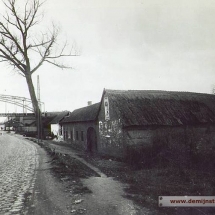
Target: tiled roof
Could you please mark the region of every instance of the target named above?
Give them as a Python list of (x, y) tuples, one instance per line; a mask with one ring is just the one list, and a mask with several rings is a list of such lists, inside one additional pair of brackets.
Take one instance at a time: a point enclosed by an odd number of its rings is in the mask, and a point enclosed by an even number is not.
[(50, 123), (51, 124), (56, 124), (60, 122), (62, 120), (63, 120), (64, 117), (68, 115), (69, 115), (70, 112), (68, 111), (64, 111), (59, 113), (58, 114)]
[(63, 119), (61, 123), (76, 122), (80, 122), (91, 121), (96, 120), (96, 118), (98, 114), (100, 103), (97, 103), (89, 106), (74, 110), (70, 115), (70, 116)]

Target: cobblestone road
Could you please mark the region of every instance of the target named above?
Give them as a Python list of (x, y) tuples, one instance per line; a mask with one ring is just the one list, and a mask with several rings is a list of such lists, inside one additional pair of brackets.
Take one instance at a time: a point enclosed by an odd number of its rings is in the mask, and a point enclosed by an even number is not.
[(31, 193), (34, 186), (36, 177), (35, 174), (35, 170), (38, 166), (38, 157), (36, 147), (26, 141), (18, 138), (14, 136), (7, 134), (3, 134), (5, 135), (0, 135), (0, 214), (8, 215), (15, 214), (20, 214), (23, 209), (25, 197), (27, 193)]

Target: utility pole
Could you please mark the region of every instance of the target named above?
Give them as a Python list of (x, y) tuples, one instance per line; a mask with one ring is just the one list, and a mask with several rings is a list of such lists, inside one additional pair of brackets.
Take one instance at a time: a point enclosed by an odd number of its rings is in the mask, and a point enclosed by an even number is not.
[(37, 92), (38, 108), (38, 119), (37, 124), (38, 140), (38, 144), (40, 141), (40, 137), (42, 140), (42, 123), (41, 114), (40, 99), (40, 88), (39, 75), (37, 75)]

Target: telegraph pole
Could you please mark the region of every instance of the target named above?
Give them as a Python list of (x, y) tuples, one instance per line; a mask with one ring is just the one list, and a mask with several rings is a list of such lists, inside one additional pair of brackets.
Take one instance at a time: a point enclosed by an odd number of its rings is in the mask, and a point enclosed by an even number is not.
[(37, 92), (38, 108), (38, 118), (37, 124), (38, 140), (38, 144), (40, 141), (40, 137), (42, 140), (42, 123), (41, 114), (40, 99), (40, 88), (39, 75), (37, 75)]

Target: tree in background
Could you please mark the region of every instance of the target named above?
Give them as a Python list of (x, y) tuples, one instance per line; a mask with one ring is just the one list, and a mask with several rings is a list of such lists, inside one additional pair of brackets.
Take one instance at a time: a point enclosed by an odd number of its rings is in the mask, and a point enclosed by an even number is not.
[(0, 19), (0, 62), (5, 62), (11, 66), (17, 72), (25, 78), (36, 117), (37, 120), (41, 112), (40, 111), (32, 79), (32, 74), (36, 71), (46, 62), (63, 69), (69, 67), (59, 61), (60, 58), (68, 56), (77, 56), (77, 54), (70, 51), (66, 52), (67, 44), (66, 42), (59, 47), (58, 43), (57, 45), (59, 29), (53, 24), (51, 29), (46, 29), (44, 33), (41, 26), (39, 25), (43, 19), (43, 15), (39, 12), (44, 2), (37, 0), (5, 0), (4, 3), (6, 11), (5, 15)]
[(214, 94), (215, 94), (215, 85), (212, 85), (212, 88), (211, 93)]

